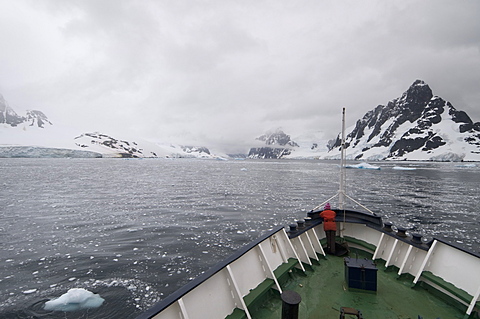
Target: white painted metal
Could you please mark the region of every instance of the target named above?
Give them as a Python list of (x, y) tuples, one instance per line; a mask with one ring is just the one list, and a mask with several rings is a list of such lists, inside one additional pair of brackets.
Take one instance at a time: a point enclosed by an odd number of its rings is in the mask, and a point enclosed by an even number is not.
[(339, 207), (340, 211), (345, 209), (346, 181), (346, 171), (345, 164), (346, 164), (345, 155), (345, 108), (343, 108), (342, 113), (342, 124), (341, 147), (341, 155), (340, 172), (339, 191), (338, 189), (339, 201)]
[(417, 273), (413, 282), (415, 284), (417, 283), (421, 275), (425, 268), (430, 257), (435, 249), (435, 247), (439, 241), (435, 240), (434, 241), (423, 261), (421, 266)]
[(471, 314), (476, 303), (480, 296), (480, 285), (477, 290), (477, 291), (472, 299), (466, 312), (467, 315), (469, 315)]
[(474, 256), (441, 242), (437, 242), (435, 250), (424, 270), (427, 270), (446, 281), (454, 284), (456, 287), (461, 289), (473, 296), (477, 293), (480, 282), (480, 259)]
[(405, 272), (415, 276), (415, 275), (421, 267), (424, 259), (426, 256), (428, 252), (417, 248), (413, 248), (412, 251), (413, 252), (409, 258), (405, 268)]
[[(372, 228), (368, 227), (363, 224), (352, 224), (348, 223), (348, 227), (345, 227), (345, 233), (344, 231), (345, 236), (360, 240), (372, 245), (376, 247), (378, 243), (382, 233)], [(374, 249), (373, 251), (369, 251), (374, 254)]]
[(177, 301), (181, 311), (182, 318), (184, 319), (188, 319), (191, 317), (189, 317), (185, 307), (185, 305), (182, 298), (181, 298)]
[(277, 235), (276, 234), (269, 238), (271, 247), (273, 252), (275, 253), (277, 249), (281, 256), (284, 263), (287, 263), (288, 261), (288, 257), (287, 259), (286, 254), (283, 247), (280, 245), (279, 244), (277, 239)]
[[(242, 298), (267, 278), (272, 278), (280, 291), (282, 291), (273, 271), (290, 258), (295, 258), (300, 261), (299, 265), (304, 270), (302, 263), (307, 261), (313, 252), (325, 254), (319, 242), (319, 234), (323, 235), (322, 224), (290, 241), (284, 228), (260, 243), (256, 249), (252, 249), (173, 303), (162, 312), (153, 317), (157, 319), (199, 319), (207, 318), (211, 319), (224, 318), (233, 311), (236, 306), (246, 312), (247, 318), (251, 317)], [(435, 240), (428, 251), (420, 249), (386, 234), (361, 224), (349, 224), (346, 228), (346, 235), (376, 246), (374, 253), (374, 259), (385, 259), (388, 265), (394, 265), (399, 267), (398, 274), (409, 273), (415, 276), (414, 283), (423, 280), (430, 284), (435, 285), (421, 276), (424, 271), (428, 271), (468, 293), (472, 298), (469, 302), (465, 303), (468, 315), (472, 312), (480, 296), (480, 259), (453, 247)], [(441, 291), (449, 293), (440, 287), (435, 287)]]
[(282, 289), (273, 271), (275, 269), (272, 269), (268, 261), (265, 253), (261, 245), (257, 245), (258, 248), (262, 257), (263, 258), (259, 261), (261, 262), (265, 265), (267, 269), (266, 273), (266, 277), (269, 278), (273, 279), (275, 283), (278, 290), (279, 290), (280, 294), (282, 293)]
[(315, 231), (314, 229), (309, 229), (308, 232), (312, 242), (312, 244), (316, 252), (322, 254), (323, 256), (327, 256), (326, 255), (321, 244), (316, 232)]
[(379, 259), (387, 260), (388, 257), (392, 250), (395, 240), (393, 237), (386, 235), (382, 241), (381, 246), (377, 247), (377, 251), (376, 258)]
[(402, 262), (400, 267), (399, 268), (398, 275), (400, 275), (402, 274), (405, 267), (408, 259), (411, 253), (413, 246), (411, 245), (409, 245), (407, 252)]
[(385, 266), (388, 267), (389, 265), (396, 248), (396, 247), (398, 243), (398, 239), (394, 239), (394, 241), (393, 246), (392, 246), (388, 255), (388, 259), (387, 257), (386, 262)]
[(306, 264), (311, 265), (311, 262), (302, 240), (301, 239), (300, 235), (299, 237), (292, 238), (291, 241), (293, 246), (297, 252), (299, 257), (300, 257), (300, 261)]
[(269, 259), (271, 263), (271, 267), (275, 269), (283, 263), (283, 262), (278, 252), (275, 254), (268, 252), (268, 241), (260, 244), (265, 244), (264, 254), (269, 256), (267, 257), (262, 257), (259, 249), (253, 249), (243, 256), (229, 265), (235, 275), (240, 293), (243, 296), (247, 295), (251, 289), (255, 288), (267, 278), (268, 270), (266, 264), (262, 263), (260, 258)]
[(383, 238), (384, 240), (385, 235), (386, 234), (382, 233), (379, 241), (378, 242), (377, 246), (376, 244), (376, 249), (372, 259), (374, 260), (378, 258), (379, 252), (383, 243)]
[(236, 302), (235, 306), (245, 311), (245, 313), (248, 319), (251, 319), (251, 316), (246, 305), (238, 287), (238, 285), (230, 265), (227, 265), (226, 268), (233, 286), (234, 297)]
[(307, 231), (301, 235), (301, 237), (303, 242), (304, 242), (307, 253), (310, 259), (319, 260), (314, 247), (311, 239)]
[[(281, 237), (285, 245), (285, 246), (291, 253), (290, 257), (294, 258), (300, 261), (301, 259), (300, 259), (298, 254), (289, 238), (285, 230), (286, 229), (281, 229), (284, 231), (278, 233), (281, 234)], [(299, 263), (298, 262), (299, 266), (302, 270), (304, 273), (305, 271), (305, 269), (302, 263), (300, 262)]]
[(155, 315), (152, 319), (164, 319), (162, 318), (169, 319), (182, 319), (182, 317), (180, 307), (177, 302), (175, 302), (163, 311), (162, 312)]
[[(186, 294), (181, 298), (186, 312), (188, 312), (188, 317), (191, 319), (200, 319), (204, 318), (219, 319), (224, 318), (231, 313), (236, 306), (235, 295), (232, 291), (231, 281), (229, 285), (229, 277), (228, 272), (225, 267), (193, 290)], [(215, 305), (215, 314), (211, 313), (212, 309), (204, 306), (209, 304)]]
[(406, 242), (402, 241), (397, 246), (397, 250), (392, 261), (391, 260), (391, 264), (397, 266), (399, 269), (406, 257), (410, 247), (412, 247), (412, 245)]

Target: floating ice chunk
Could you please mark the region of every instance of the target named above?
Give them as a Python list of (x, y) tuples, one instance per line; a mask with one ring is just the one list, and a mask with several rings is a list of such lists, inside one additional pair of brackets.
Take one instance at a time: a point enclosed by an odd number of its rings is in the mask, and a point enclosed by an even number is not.
[(391, 169), (398, 170), (416, 170), (416, 168), (410, 167), (395, 166)]
[(98, 295), (82, 288), (75, 288), (68, 290), (68, 292), (62, 295), (58, 298), (47, 301), (44, 306), (44, 310), (57, 311), (75, 311), (83, 309), (96, 308), (102, 305), (105, 300)]
[(464, 164), (460, 165), (455, 165), (455, 167), (464, 167), (473, 168), (477, 166), (474, 164)]
[(375, 166), (367, 163), (365, 162), (360, 163), (355, 165), (347, 165), (344, 167), (349, 168), (366, 169), (371, 169), (380, 170), (380, 168), (379, 166)]
[(25, 294), (29, 294), (33, 293), (37, 291), (37, 289), (29, 289), (31, 290), (26, 290), (22, 292)]

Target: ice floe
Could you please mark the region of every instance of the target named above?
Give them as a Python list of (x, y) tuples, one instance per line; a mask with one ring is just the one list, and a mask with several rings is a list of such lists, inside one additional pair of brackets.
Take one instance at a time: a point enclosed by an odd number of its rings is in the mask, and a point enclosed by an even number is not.
[(59, 311), (75, 311), (83, 309), (96, 308), (102, 305), (104, 299), (97, 294), (95, 294), (85, 289), (81, 288), (73, 288), (68, 290), (68, 292), (64, 294), (59, 297), (46, 302), (44, 306), (44, 310)]
[(412, 167), (395, 166), (394, 166), (392, 169), (397, 170), (416, 170), (416, 168)]
[(347, 165), (344, 167), (348, 168), (365, 169), (369, 169), (380, 170), (380, 168), (379, 166), (375, 166), (367, 163), (365, 162), (360, 163), (355, 165)]

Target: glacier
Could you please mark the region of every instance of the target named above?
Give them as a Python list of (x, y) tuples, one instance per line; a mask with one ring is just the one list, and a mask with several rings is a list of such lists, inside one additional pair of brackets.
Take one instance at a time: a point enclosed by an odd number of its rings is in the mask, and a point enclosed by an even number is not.
[(0, 158), (101, 158), (103, 154), (99, 153), (90, 151), (55, 148), (40, 147), (30, 146), (9, 146), (5, 147), (0, 147)]

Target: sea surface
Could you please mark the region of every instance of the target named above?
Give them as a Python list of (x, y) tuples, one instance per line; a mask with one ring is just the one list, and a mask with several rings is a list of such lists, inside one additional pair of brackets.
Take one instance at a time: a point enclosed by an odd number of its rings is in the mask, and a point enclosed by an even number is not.
[[(337, 193), (340, 166), (334, 161), (296, 160), (269, 161), (265, 160), (132, 159), (0, 159), (0, 318), (133, 318), (264, 232), (278, 225), (287, 225), (305, 217), (308, 211)], [(347, 169), (347, 194), (384, 218), (428, 237), (434, 236), (444, 238), (473, 252), (479, 252), (480, 164), (415, 162), (381, 162), (369, 164), (380, 166), (381, 170)], [(70, 288), (83, 288), (101, 296), (105, 300), (100, 307), (76, 312), (48, 311), (44, 309), (45, 302), (66, 293)], [(355, 203), (347, 208), (362, 210)]]

